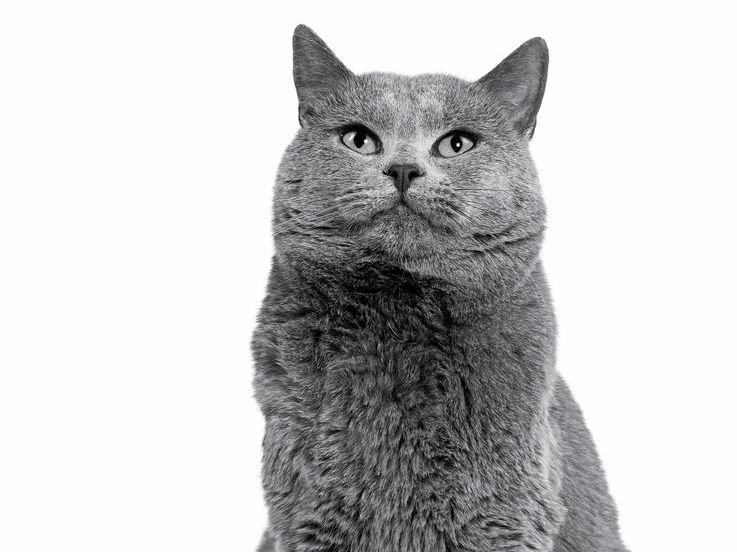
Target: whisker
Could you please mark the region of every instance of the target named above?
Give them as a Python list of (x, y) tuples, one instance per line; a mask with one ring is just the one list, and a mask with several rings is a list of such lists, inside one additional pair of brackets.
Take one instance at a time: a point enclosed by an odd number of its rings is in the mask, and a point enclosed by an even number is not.
[(513, 194), (516, 193), (512, 190), (505, 189), (489, 188), (453, 188), (452, 191), (486, 191), (496, 193), (500, 192)]

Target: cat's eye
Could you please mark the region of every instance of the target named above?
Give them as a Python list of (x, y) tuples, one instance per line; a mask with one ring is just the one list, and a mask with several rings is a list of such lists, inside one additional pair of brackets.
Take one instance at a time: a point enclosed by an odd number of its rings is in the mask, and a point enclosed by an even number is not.
[(434, 150), (437, 155), (447, 158), (454, 157), (465, 153), (474, 147), (476, 142), (475, 138), (466, 132), (456, 131), (443, 136), (436, 144)]
[(359, 153), (366, 155), (376, 154), (379, 150), (379, 142), (377, 137), (367, 128), (360, 125), (356, 125), (349, 128), (344, 131), (341, 137), (342, 143), (350, 149)]

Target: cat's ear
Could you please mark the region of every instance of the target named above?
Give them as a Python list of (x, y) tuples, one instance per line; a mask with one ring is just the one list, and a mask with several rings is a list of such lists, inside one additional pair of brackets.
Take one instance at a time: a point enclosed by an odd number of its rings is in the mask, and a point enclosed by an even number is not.
[(327, 91), (333, 89), (341, 83), (352, 79), (353, 75), (333, 53), (321, 38), (308, 27), (304, 25), (298, 25), (295, 29), (293, 37), (293, 74), (299, 102), (299, 118), (301, 126), (305, 126), (311, 112), (311, 105), (314, 100), (321, 97)]
[(537, 113), (541, 104), (546, 84), (548, 61), (548, 50), (545, 41), (538, 37), (527, 41), (505, 59), (494, 69), (476, 82), (495, 97), (515, 129), (528, 139), (532, 138), (535, 129)]

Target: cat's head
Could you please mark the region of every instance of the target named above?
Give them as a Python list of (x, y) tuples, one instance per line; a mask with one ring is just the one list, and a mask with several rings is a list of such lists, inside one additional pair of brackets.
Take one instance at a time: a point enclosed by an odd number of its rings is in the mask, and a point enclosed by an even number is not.
[(294, 78), (298, 94), (300, 130), (286, 151), (278, 175), (274, 201), (274, 231), (277, 254), (291, 261), (336, 271), (381, 262), (420, 275), (475, 284), (512, 281), (538, 256), (545, 215), (534, 166), (528, 150), (545, 86), (547, 67), (547, 47), (541, 38), (526, 42), (480, 80), (471, 83), (451, 76), (432, 74), (411, 77), (379, 73), (356, 75), (346, 68), (314, 32), (300, 25), (294, 32)]

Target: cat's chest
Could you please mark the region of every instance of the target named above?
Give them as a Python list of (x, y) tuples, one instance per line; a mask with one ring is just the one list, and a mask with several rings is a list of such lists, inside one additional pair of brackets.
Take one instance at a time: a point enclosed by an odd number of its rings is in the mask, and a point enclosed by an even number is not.
[[(314, 386), (303, 404), (310, 403), (312, 421), (303, 437), (303, 482), (314, 492), (337, 504), (345, 504), (359, 519), (363, 542), (383, 543), (383, 549), (393, 549), (393, 545), (384, 539), (426, 539), (427, 550), (442, 549), (435, 540), (460, 517), (472, 519), (479, 505), (491, 495), (490, 476), (480, 459), (484, 458), (488, 466), (493, 441), (482, 436), (489, 428), (490, 417), (484, 397), (479, 392), (479, 367), (471, 364), (464, 353), (464, 345), (450, 332), (441, 333), (438, 327), (423, 321), (413, 321), (403, 329), (387, 325), (344, 328), (337, 334), (326, 332), (313, 344), (318, 362), (310, 365)], [(332, 339), (340, 335), (340, 348)], [(420, 334), (421, 327), (432, 334)]]
[(364, 435), (374, 440), (384, 436), (391, 440), (401, 434), (400, 429), (431, 437), (437, 426), (454, 427), (462, 423), (468, 424), (471, 415), (478, 415), (488, 396), (477, 395), (481, 387), (503, 389), (492, 382), (494, 378), (508, 379), (508, 362), (515, 362), (497, 342), (499, 334), (498, 324), (490, 318), (457, 319), (439, 297), (425, 293), (389, 296), (384, 294), (359, 296), (349, 301), (314, 310), (299, 318), (292, 318), (282, 325), (277, 340), (279, 354), (278, 363), (285, 372), (289, 390), (300, 411), (317, 426), (324, 424), (338, 429), (350, 427), (353, 434)]
[(352, 417), (360, 411), (364, 417), (386, 415), (400, 416), (406, 420), (421, 409), (426, 414), (443, 407), (453, 396), (454, 384), (460, 384), (459, 375), (468, 373), (462, 345), (456, 331), (444, 317), (438, 307), (431, 309), (424, 305), (380, 305), (370, 304), (352, 308), (340, 314), (313, 319), (308, 341), (301, 344), (309, 349), (302, 357), (301, 371), (306, 379), (312, 379), (314, 384), (308, 388), (312, 396), (304, 399), (314, 400), (322, 415), (329, 411), (333, 417)]
[(375, 543), (377, 550), (407, 550), (406, 542), (424, 542), (423, 550), (445, 549), (438, 540), (455, 526), (485, 521), (478, 513), (487, 510), (502, 488), (513, 488), (512, 482), (500, 483), (500, 477), (516, 463), (513, 452), (524, 439), (515, 423), (527, 418), (514, 369), (522, 362), (492, 321), (474, 325), (457, 323), (432, 304), (402, 312), (397, 305), (380, 304), (293, 319), (283, 326), (276, 341), (280, 354), (269, 391), (280, 398), (277, 414), (267, 428), (267, 466), (275, 466), (273, 473), (285, 473), (296, 467), (297, 474), (285, 488), (284, 477), (267, 478), (266, 486), (277, 494), (291, 493), (294, 498), (318, 496), (324, 503), (357, 517), (362, 543)]
[(401, 492), (411, 492), (406, 483), (426, 481), (433, 474), (460, 469), (467, 460), (463, 455), (467, 434), (471, 429), (473, 390), (478, 373), (466, 357), (464, 344), (440, 313), (427, 308), (404, 311), (391, 307), (382, 309), (365, 307), (334, 317), (314, 318), (309, 328), (292, 334), (296, 350), (291, 356), (299, 361), (294, 367), (299, 383), (294, 389), (299, 403), (310, 421), (304, 441), (309, 463), (319, 467), (320, 474), (340, 474), (346, 478), (387, 486), (382, 492), (402, 481)]

